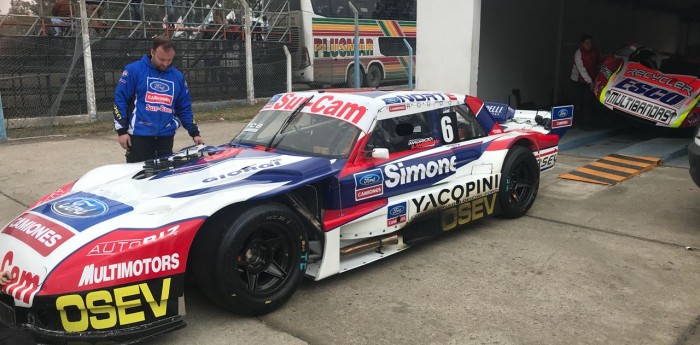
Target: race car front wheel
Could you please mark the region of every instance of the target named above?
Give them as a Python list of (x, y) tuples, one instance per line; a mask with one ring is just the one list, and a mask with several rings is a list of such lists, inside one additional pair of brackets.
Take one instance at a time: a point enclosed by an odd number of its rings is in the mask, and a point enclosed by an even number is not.
[(539, 170), (537, 162), (532, 152), (528, 149), (522, 146), (513, 146), (506, 156), (503, 168), (502, 173), (499, 191), (499, 196), (502, 216), (509, 218), (517, 218), (526, 214), (533, 204), (537, 196), (539, 184)]
[(228, 310), (249, 315), (261, 315), (275, 310), (291, 297), (300, 283), (306, 270), (306, 261), (308, 250), (306, 234), (298, 217), (288, 207), (278, 204), (270, 203), (250, 207), (234, 219), (217, 242), (218, 249), (211, 253), (214, 259), (211, 266), (201, 265), (196, 269), (205, 271), (198, 274), (200, 286), (205, 294), (213, 301)]

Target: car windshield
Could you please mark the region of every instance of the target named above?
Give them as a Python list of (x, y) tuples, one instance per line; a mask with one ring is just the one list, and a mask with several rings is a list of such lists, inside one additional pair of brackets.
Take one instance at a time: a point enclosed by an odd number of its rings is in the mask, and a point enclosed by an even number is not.
[[(349, 155), (355, 141), (360, 133), (360, 129), (348, 122), (336, 118), (302, 112), (297, 115), (282, 132), (278, 133), (270, 147), (309, 155), (333, 158), (345, 158)], [(238, 143), (258, 145), (268, 145), (290, 114), (289, 112), (273, 111), (262, 111), (234, 138), (233, 142)]]

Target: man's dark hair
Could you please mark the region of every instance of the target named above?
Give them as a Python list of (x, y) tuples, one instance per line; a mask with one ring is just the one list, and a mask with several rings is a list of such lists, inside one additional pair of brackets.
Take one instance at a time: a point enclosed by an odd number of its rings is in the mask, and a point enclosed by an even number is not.
[(164, 51), (165, 50), (175, 49), (175, 45), (173, 41), (169, 37), (165, 36), (161, 36), (157, 35), (158, 36), (154, 36), (152, 43), (152, 49), (155, 51), (158, 47), (162, 47)]
[(589, 39), (593, 39), (593, 36), (590, 34), (586, 34), (588, 33), (584, 34), (583, 34), (580, 39), (579, 42), (582, 43), (587, 40)]

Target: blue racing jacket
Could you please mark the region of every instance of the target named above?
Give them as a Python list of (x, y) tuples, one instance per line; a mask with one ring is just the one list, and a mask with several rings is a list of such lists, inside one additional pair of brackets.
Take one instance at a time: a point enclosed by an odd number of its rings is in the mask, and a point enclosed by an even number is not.
[(183, 74), (172, 65), (165, 71), (158, 70), (152, 63), (149, 56), (145, 55), (142, 59), (127, 65), (123, 72), (115, 90), (114, 119), (115, 130), (121, 135), (126, 133), (138, 136), (174, 136), (177, 128), (182, 124), (188, 131), (190, 137), (199, 136), (199, 131), (191, 109), (191, 98)]

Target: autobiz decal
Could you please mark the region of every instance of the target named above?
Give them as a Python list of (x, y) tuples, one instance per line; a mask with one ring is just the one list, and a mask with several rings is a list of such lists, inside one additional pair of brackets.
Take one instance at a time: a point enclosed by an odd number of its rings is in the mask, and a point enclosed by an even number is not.
[(170, 276), (184, 272), (188, 256), (188, 246), (183, 244), (191, 243), (204, 218), (195, 218), (153, 229), (118, 229), (87, 244), (70, 256), (50, 273), (42, 290), (41, 295), (55, 295), (90, 289), (101, 288)]

